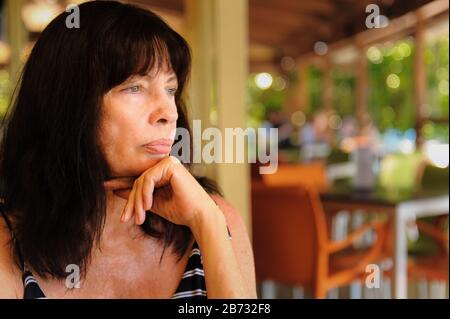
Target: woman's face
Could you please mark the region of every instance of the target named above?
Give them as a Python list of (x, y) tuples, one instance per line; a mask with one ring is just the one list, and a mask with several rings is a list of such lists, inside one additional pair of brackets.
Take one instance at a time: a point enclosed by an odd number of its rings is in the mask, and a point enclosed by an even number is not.
[(154, 165), (163, 157), (167, 156), (170, 152), (171, 146), (174, 140), (176, 129), (176, 123), (178, 115), (175, 100), (175, 93), (177, 89), (177, 78), (174, 72), (161, 70), (157, 73), (153, 72), (145, 76), (134, 76), (112, 89), (104, 96), (102, 108), (103, 114), (100, 129), (100, 142), (110, 170), (110, 177), (129, 176), (138, 176), (145, 170)]

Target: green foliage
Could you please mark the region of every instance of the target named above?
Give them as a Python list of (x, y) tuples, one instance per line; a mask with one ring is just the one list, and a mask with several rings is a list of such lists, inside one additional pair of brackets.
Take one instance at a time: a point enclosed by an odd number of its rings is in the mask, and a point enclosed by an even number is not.
[(430, 121), (426, 121), (422, 127), (421, 133), (425, 140), (432, 140), (430, 139), (438, 140), (442, 143), (449, 143), (449, 127), (448, 123), (443, 124), (441, 123), (437, 123)]
[(0, 117), (4, 116), (7, 110), (10, 101), (11, 89), (11, 83), (9, 73), (5, 70), (0, 70)]
[(383, 45), (373, 46), (367, 50), (368, 66), (368, 109), (374, 122), (380, 131), (383, 132), (391, 128), (395, 128), (401, 131), (405, 131), (410, 128), (414, 127), (415, 121), (414, 106), (413, 75), (413, 66), (414, 44), (411, 38), (396, 42)]
[(308, 79), (309, 83), (308, 82), (309, 96), (309, 107), (307, 111), (307, 115), (309, 116), (317, 112), (321, 109), (323, 105), (322, 96), (322, 86), (323, 72), (318, 68), (312, 65), (308, 67), (307, 75)]
[[(397, 42), (371, 47), (367, 50), (369, 79), (369, 98), (368, 107), (371, 115), (380, 131), (383, 132), (390, 128), (394, 128), (403, 131), (414, 127), (415, 121), (414, 86), (414, 43), (412, 37)], [(427, 92), (425, 110), (425, 118), (431, 118), (448, 119), (449, 101), (449, 34), (427, 42), (424, 56), (426, 68), (426, 74)], [(421, 133), (426, 140), (435, 139), (448, 143), (449, 128), (447, 123), (438, 123), (431, 120), (424, 123)]]
[[(275, 84), (265, 90), (261, 89), (256, 85), (255, 80), (255, 73), (249, 76), (247, 84), (247, 99), (248, 125), (252, 127), (256, 127), (265, 119), (268, 112), (272, 110), (281, 110), (284, 104), (285, 96), (283, 89), (281, 89)], [(276, 77), (272, 75), (275, 80)]]
[(354, 115), (356, 114), (355, 103), (356, 78), (354, 72), (349, 71), (345, 71), (338, 68), (335, 68), (332, 73), (333, 81), (333, 106), (337, 113), (342, 117)]
[(449, 37), (446, 35), (428, 43), (425, 52), (425, 60), (427, 75), (427, 102), (426, 115), (435, 118), (448, 118), (449, 106)]
[[(383, 133), (392, 128), (403, 132), (415, 126), (414, 77), (414, 56), (415, 52), (414, 40), (411, 36), (402, 40), (369, 47), (365, 55), (368, 60), (368, 95), (367, 99), (368, 110), (379, 131)], [(435, 139), (448, 143), (449, 137), (448, 123), (431, 121), (433, 118), (448, 119), (449, 103), (449, 38), (448, 34), (427, 42), (424, 56), (426, 67), (427, 94), (425, 112), (425, 117), (431, 119), (424, 123), (421, 133), (426, 140)], [(286, 90), (280, 89), (273, 85), (264, 91), (255, 85), (255, 74), (249, 76), (248, 85), (248, 104), (249, 126), (256, 126), (264, 120), (268, 110), (279, 110), (284, 106)], [(341, 118), (347, 116), (356, 115), (356, 75), (353, 69), (343, 69), (338, 66), (332, 70), (333, 96), (333, 107)], [(323, 71), (311, 64), (307, 69), (307, 81), (309, 106), (306, 112), (308, 117), (317, 112), (323, 107), (322, 95), (323, 85)], [(285, 77), (287, 85), (291, 85), (297, 81), (296, 72), (293, 71)]]

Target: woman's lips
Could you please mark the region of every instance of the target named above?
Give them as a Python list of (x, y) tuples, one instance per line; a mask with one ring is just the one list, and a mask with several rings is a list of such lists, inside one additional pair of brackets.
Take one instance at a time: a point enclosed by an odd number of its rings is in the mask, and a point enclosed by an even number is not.
[(166, 139), (158, 139), (160, 140), (156, 140), (142, 146), (150, 153), (155, 154), (169, 154), (171, 150), (173, 142), (172, 140)]
[(166, 154), (170, 153), (171, 149), (171, 147), (170, 146), (156, 145), (158, 146), (154, 145), (156, 146), (145, 146), (145, 149), (149, 152), (153, 154)]

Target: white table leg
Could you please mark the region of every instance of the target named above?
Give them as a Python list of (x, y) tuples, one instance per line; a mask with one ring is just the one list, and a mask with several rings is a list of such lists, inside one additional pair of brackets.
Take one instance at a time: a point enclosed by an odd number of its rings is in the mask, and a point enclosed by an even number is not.
[(415, 219), (416, 217), (433, 216), (444, 213), (449, 214), (449, 195), (419, 200), (414, 200), (398, 205), (394, 217), (394, 237), (393, 235), (394, 257), (393, 292), (393, 298), (398, 299), (403, 299), (407, 298), (408, 286), (407, 261), (408, 257), (406, 233), (406, 224), (408, 220)]
[(276, 299), (277, 295), (277, 286), (275, 282), (271, 280), (266, 280), (261, 283), (261, 298), (264, 299)]
[(396, 299), (407, 299), (407, 250), (406, 227), (406, 223), (407, 213), (400, 204), (395, 214), (394, 215), (394, 233), (393, 239), (394, 253), (393, 260), (394, 258), (393, 279), (392, 281), (393, 285), (393, 297)]

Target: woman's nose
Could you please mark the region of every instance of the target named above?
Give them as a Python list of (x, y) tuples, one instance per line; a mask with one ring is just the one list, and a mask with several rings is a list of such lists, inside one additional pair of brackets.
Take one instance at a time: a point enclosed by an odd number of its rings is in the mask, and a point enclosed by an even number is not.
[(154, 125), (158, 125), (171, 124), (175, 122), (178, 118), (178, 114), (177, 110), (175, 106), (167, 106), (159, 108), (152, 116), (151, 123)]

